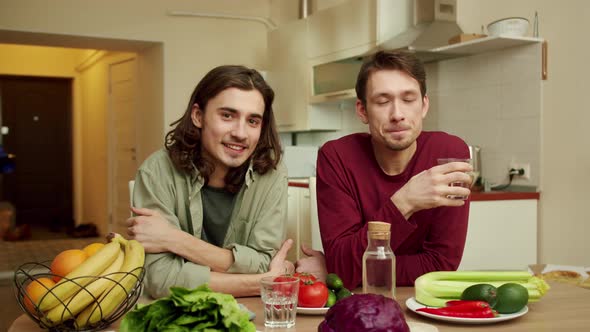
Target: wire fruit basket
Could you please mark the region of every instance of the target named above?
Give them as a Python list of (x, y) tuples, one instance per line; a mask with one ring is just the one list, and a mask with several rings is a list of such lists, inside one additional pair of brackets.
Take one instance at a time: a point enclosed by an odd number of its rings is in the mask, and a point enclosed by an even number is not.
[[(58, 306), (63, 305), (63, 310), (60, 314), (61, 318), (73, 316), (72, 318), (66, 319), (59, 323), (55, 324), (48, 320), (47, 313), (40, 310), (26, 290), (27, 285), (40, 278), (51, 278), (55, 276), (51, 272), (47, 263), (33, 263), (24, 264), (17, 268), (14, 275), (14, 290), (17, 302), (23, 311), (42, 328), (58, 332), (90, 332), (102, 330), (109, 326), (134, 307), (143, 291), (143, 280), (145, 273), (145, 269), (141, 267), (129, 272), (116, 272), (102, 276), (87, 276), (70, 279), (63, 278), (74, 283), (80, 287), (79, 292), (86, 292), (93, 298), (89, 306), (94, 306), (93, 311), (98, 311), (99, 319), (96, 323), (82, 325), (77, 322), (75, 317), (68, 307), (73, 296), (67, 299), (59, 299)], [(125, 297), (110, 313), (106, 312), (103, 318), (103, 309), (100, 302), (101, 294), (93, 295), (87, 288), (90, 283), (85, 286), (81, 285), (82, 279), (96, 281), (102, 279), (108, 279), (111, 285), (104, 290), (102, 294), (114, 291), (125, 291)], [(132, 288), (127, 291), (119, 281), (126, 278), (132, 278), (136, 279)], [(44, 286), (47, 292), (37, 300), (40, 304), (44, 298), (53, 295), (50, 287)]]

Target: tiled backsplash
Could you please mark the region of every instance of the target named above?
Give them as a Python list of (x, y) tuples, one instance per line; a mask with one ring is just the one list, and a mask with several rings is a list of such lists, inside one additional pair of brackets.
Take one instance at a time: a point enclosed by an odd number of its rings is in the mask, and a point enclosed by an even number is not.
[(511, 162), (531, 165), (531, 180), (514, 180), (513, 184), (539, 186), (540, 143), (542, 83), (541, 78), (541, 53), (539, 43), (528, 46), (517, 47), (489, 53), (427, 64), (428, 86), (431, 105), (425, 126), (425, 130), (442, 130), (462, 137), (468, 144), (481, 146), (482, 150), (483, 177), (493, 183), (500, 184), (508, 181), (508, 169)]
[[(510, 163), (530, 164), (531, 172), (531, 180), (513, 180), (514, 185), (539, 186), (541, 106), (542, 90), (540, 44), (534, 44), (478, 55), (458, 58), (426, 64), (428, 92), (430, 99), (430, 110), (424, 122), (424, 130), (439, 130), (451, 133), (463, 138), (468, 144), (481, 146), (482, 150), (483, 177), (494, 184), (502, 184), (508, 180), (507, 174)], [(351, 133), (367, 131), (367, 127), (356, 117), (354, 104), (350, 103), (342, 106), (342, 131), (297, 133), (297, 144), (321, 146), (325, 142)], [(283, 133), (285, 143), (290, 145), (290, 139)]]

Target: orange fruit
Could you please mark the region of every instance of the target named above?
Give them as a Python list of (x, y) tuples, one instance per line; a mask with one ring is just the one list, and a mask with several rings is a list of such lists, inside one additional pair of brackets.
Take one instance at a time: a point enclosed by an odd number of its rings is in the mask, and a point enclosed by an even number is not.
[(28, 311), (33, 314), (36, 314), (35, 304), (56, 284), (52, 279), (46, 277), (42, 277), (31, 281), (25, 288), (24, 304)]
[(88, 258), (88, 256), (85, 251), (78, 249), (70, 249), (60, 252), (54, 259), (51, 264), (50, 268), (51, 272), (54, 276), (52, 277), (53, 281), (57, 282), (64, 276), (68, 274)]
[(91, 243), (82, 249), (87, 255), (89, 257), (93, 255), (103, 247), (104, 247), (105, 244), (103, 243)]

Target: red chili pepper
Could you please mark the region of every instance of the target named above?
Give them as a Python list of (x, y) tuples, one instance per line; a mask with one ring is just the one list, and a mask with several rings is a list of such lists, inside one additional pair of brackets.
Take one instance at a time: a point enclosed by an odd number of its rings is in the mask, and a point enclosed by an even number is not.
[(468, 318), (491, 318), (495, 317), (493, 310), (489, 307), (479, 311), (455, 311), (449, 310), (450, 307), (444, 307), (442, 308), (421, 308), (416, 310), (419, 311), (431, 314), (451, 317)]
[(446, 301), (446, 308), (453, 311), (479, 311), (490, 307), (489, 303), (484, 301), (464, 300), (455, 300), (451, 301)]

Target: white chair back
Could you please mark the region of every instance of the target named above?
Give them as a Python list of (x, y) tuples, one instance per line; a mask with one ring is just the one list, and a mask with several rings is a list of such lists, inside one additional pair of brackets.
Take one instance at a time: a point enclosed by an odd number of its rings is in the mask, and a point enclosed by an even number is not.
[[(134, 182), (136, 181), (132, 180), (128, 182), (129, 194), (129, 198), (130, 206), (134, 206), (133, 202), (133, 198)], [(131, 213), (131, 216), (133, 216), (133, 213)]]
[(316, 177), (310, 177), (309, 180), (310, 202), (310, 212), (311, 230), (311, 234), (312, 248), (315, 250), (323, 251), (323, 247), (321, 237), (318, 214), (317, 205), (316, 181)]

